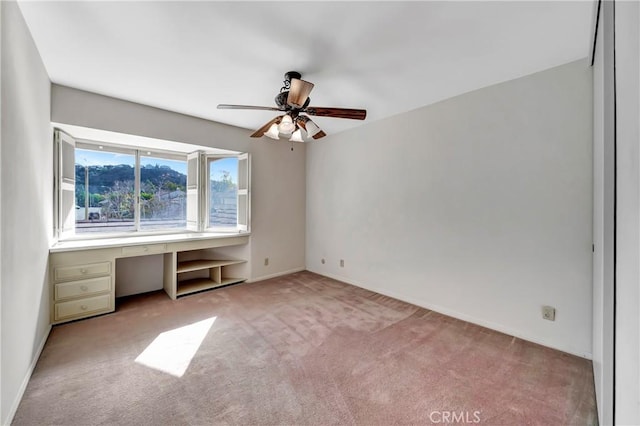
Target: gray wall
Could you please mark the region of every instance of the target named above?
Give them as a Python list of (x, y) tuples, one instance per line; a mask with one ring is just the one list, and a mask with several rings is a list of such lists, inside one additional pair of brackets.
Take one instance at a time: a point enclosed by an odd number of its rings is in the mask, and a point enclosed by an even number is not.
[[(79, 90), (57, 85), (52, 85), (52, 121), (110, 131), (251, 153), (251, 242), (239, 256), (249, 259), (249, 279), (256, 280), (304, 269), (305, 265), (305, 144), (296, 144), (294, 151), (290, 151), (290, 144), (283, 141), (273, 142), (267, 140), (250, 138), (251, 131)], [(270, 258), (269, 266), (264, 266), (263, 260), (266, 256)], [(156, 279), (159, 289), (162, 279)], [(126, 275), (120, 275), (121, 279), (127, 280)]]
[[(333, 277), (516, 336), (585, 357), (591, 357), (592, 264), (592, 71), (585, 59), (466, 94), (426, 107), (339, 134), (307, 147), (307, 269)], [(541, 319), (541, 305), (551, 305), (557, 309), (555, 323)], [(345, 267), (339, 267), (339, 259), (345, 259)]]
[(0, 244), (2, 252), (0, 269), (1, 279), (1, 395), (0, 422), (5, 425), (13, 415), (49, 330), (48, 249), (52, 236), (52, 134), (50, 128), (50, 81), (16, 2), (1, 1), (1, 43), (2, 66), (1, 75), (1, 168), (0, 187), (1, 209)]

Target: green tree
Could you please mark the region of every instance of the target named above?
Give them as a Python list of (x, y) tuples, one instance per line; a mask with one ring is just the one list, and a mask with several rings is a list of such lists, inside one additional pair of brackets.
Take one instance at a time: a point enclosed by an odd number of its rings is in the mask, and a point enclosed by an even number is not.
[(105, 196), (101, 194), (97, 193), (91, 193), (90, 196), (90, 207), (100, 207), (102, 203), (105, 200)]
[(75, 188), (75, 198), (76, 206), (84, 207), (85, 205), (85, 185), (76, 183)]

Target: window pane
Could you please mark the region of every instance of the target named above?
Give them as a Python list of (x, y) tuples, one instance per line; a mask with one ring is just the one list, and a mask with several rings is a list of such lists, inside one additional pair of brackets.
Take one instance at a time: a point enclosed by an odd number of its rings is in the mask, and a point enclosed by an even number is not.
[(135, 230), (134, 216), (135, 206), (134, 179), (135, 156), (131, 154), (116, 153), (102, 150), (76, 149), (75, 156), (76, 189), (75, 193), (76, 201), (76, 233), (101, 232), (112, 232), (131, 231)]
[(209, 163), (209, 183), (210, 187), (209, 212), (209, 227), (237, 227), (237, 220), (238, 162), (238, 158), (224, 158), (213, 160)]
[(141, 175), (140, 184), (140, 225), (142, 230), (181, 228), (186, 228), (186, 171), (187, 163), (184, 161), (147, 156), (140, 156)]

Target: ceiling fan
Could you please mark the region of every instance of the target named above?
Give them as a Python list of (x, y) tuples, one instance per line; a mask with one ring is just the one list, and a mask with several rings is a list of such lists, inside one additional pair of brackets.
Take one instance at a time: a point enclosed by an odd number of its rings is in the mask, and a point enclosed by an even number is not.
[(284, 114), (274, 118), (253, 133), (250, 137), (260, 137), (264, 135), (273, 139), (279, 139), (281, 134), (290, 137), (289, 141), (301, 142), (305, 141), (302, 134), (302, 129), (309, 138), (319, 139), (327, 135), (307, 115), (316, 116), (365, 120), (367, 110), (342, 108), (309, 106), (310, 100), (309, 95), (315, 84), (301, 79), (301, 73), (294, 71), (290, 71), (284, 74), (283, 86), (275, 99), (276, 107), (241, 105), (219, 104), (217, 108), (222, 109), (270, 110), (284, 112)]

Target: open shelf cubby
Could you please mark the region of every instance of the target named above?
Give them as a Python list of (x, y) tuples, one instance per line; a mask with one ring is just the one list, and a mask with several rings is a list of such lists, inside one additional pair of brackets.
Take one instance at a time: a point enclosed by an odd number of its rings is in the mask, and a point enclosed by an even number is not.
[(228, 275), (231, 266), (247, 262), (243, 260), (198, 259), (197, 259), (192, 260), (179, 260), (176, 267), (177, 279), (177, 283), (176, 296), (180, 297), (184, 295), (227, 285), (243, 282), (247, 278), (233, 277)]

